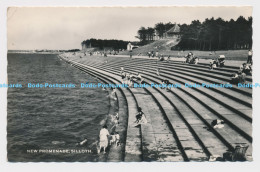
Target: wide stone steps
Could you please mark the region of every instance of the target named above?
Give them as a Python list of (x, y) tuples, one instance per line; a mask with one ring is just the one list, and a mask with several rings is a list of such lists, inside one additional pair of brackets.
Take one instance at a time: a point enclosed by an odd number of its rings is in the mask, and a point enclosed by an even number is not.
[[(168, 61), (170, 62), (163, 61), (163, 62), (153, 59), (147, 59), (137, 58), (133, 60), (136, 61), (137, 61), (142, 64), (156, 64), (158, 63), (163, 66), (167, 68), (175, 68), (177, 67), (182, 70), (186, 71), (190, 71), (202, 74), (207, 76), (216, 77), (220, 79), (230, 81), (230, 78), (234, 72), (235, 74), (239, 69), (239, 67), (232, 67), (232, 70), (230, 70), (230, 68), (228, 66), (220, 68), (216, 68), (213, 70), (209, 70), (209, 65), (205, 66), (206, 65), (202, 65), (196, 64), (198, 65), (182, 63), (173, 61)], [(119, 58), (116, 60), (112, 60), (108, 63), (120, 63), (128, 61), (129, 63), (129, 59), (121, 58), (117, 57)], [(252, 76), (247, 75), (246, 78), (249, 82), (252, 82)]]
[[(154, 65), (148, 64), (152, 62), (140, 62), (139, 60), (135, 59), (132, 60), (127, 60), (129, 61), (123, 60), (125, 61), (119, 61), (118, 63), (114, 63), (114, 64), (110, 62), (109, 65), (118, 66), (119, 68), (127, 65), (130, 66), (137, 66), (142, 69), (153, 69), (154, 73), (156, 72), (156, 69), (160, 68), (160, 73), (166, 73), (171, 74), (175, 76), (180, 76), (187, 79), (187, 81), (195, 81), (195, 77), (198, 84), (206, 83), (211, 84), (226, 84), (228, 83), (221, 80), (217, 79), (216, 80), (214, 76), (210, 77), (206, 77), (207, 74), (211, 72), (212, 71), (205, 72), (204, 75), (194, 75), (194, 72), (183, 72), (180, 70), (174, 70), (174, 66), (172, 67), (167, 67), (161, 68), (159, 64), (163, 62), (157, 62), (159, 63)], [(234, 85), (233, 84), (232, 88), (229, 88), (229, 90), (237, 92), (243, 95), (248, 95), (246, 96), (252, 97), (252, 89), (250, 88), (242, 88), (244, 87), (239, 88), (238, 86)], [(220, 74), (216, 77), (221, 78)], [(195, 69), (197, 70), (197, 71), (201, 69), (199, 68)], [(104, 64), (107, 65), (109, 64)]]
[[(126, 101), (128, 112), (128, 125), (125, 144), (125, 161), (184, 161), (189, 160), (200, 161), (207, 160), (209, 156), (216, 155), (221, 156), (227, 149), (234, 150), (234, 147), (239, 144), (250, 146), (247, 152), (249, 160), (252, 154), (251, 137), (252, 124), (251, 126), (251, 107), (244, 105), (240, 107), (239, 115), (228, 108), (242, 105), (234, 101), (230, 104), (229, 97), (225, 97), (218, 92), (214, 92), (210, 89), (195, 90), (190, 88), (177, 89), (173, 89), (169, 92), (156, 88), (120, 88), (119, 97), (126, 97), (118, 99), (122, 107), (126, 108)], [(154, 82), (160, 83), (161, 77), (168, 77), (171, 81), (175, 81), (173, 76), (162, 72), (162, 76), (157, 76), (150, 71), (157, 65), (155, 64), (149, 65), (147, 61), (142, 67), (142, 60), (112, 60), (107, 64), (102, 64), (86, 60), (85, 65), (63, 58), (61, 58), (83, 69), (87, 72), (97, 75), (105, 80), (120, 84), (121, 79), (119, 75), (120, 67), (124, 67), (128, 71), (144, 71), (143, 77), (146, 78), (145, 82), (149, 83)], [(134, 127), (133, 122), (137, 113), (137, 106), (141, 106), (148, 120), (148, 124), (142, 125), (140, 128)], [(224, 128), (218, 129), (214, 129), (210, 124), (213, 119), (224, 119), (226, 123)], [(108, 161), (117, 161), (121, 155), (113, 154)], [(169, 73), (173, 71), (167, 64), (163, 64)], [(203, 75), (203, 72), (193, 72), (193, 75)], [(186, 72), (192, 73), (193, 70), (187, 69)], [(212, 97), (206, 95), (212, 93)], [(178, 80), (183, 77), (179, 76)], [(202, 97), (202, 100), (197, 99)], [(250, 96), (248, 100), (250, 102)]]
[[(246, 101), (242, 101), (242, 103), (238, 102), (238, 99), (241, 99), (241, 95), (236, 95), (240, 97), (234, 100), (227, 97), (226, 98), (226, 94), (222, 95), (215, 92), (211, 89), (199, 88), (188, 88), (191, 92), (197, 91), (196, 93), (200, 95), (198, 96), (206, 97), (204, 96), (210, 97), (211, 103), (212, 101), (216, 104), (216, 103), (221, 105), (215, 105), (217, 106), (215, 107), (221, 106), (229, 112), (232, 110), (236, 113), (250, 122), (252, 121), (252, 116), (251, 118), (252, 110), (249, 106), (250, 105), (249, 101), (247, 106), (244, 105)], [(165, 74), (160, 76), (159, 77), (150, 71), (145, 70), (143, 73), (146, 76), (150, 76), (154, 78), (160, 79), (159, 84), (162, 79), (169, 79), (172, 83), (176, 83), (176, 80), (177, 80), (177, 83), (181, 83), (183, 84), (187, 81), (180, 79), (174, 79), (173, 80), (171, 76)], [(138, 70), (140, 68), (136, 67), (131, 67), (125, 66), (125, 69), (129, 71), (130, 72), (134, 72)], [(222, 88), (220, 93), (223, 93), (223, 91), (227, 92), (230, 90)], [(118, 70), (118, 68), (113, 66), (107, 66), (112, 69)], [(250, 102), (251, 98), (248, 98), (249, 100)], [(180, 88), (180, 89), (184, 89), (185, 87), (184, 88)]]
[[(246, 144), (251, 146), (250, 140), (251, 140), (250, 136), (252, 131), (251, 123), (248, 123), (246, 126), (244, 121), (244, 123), (241, 123), (241, 119), (237, 119), (237, 115), (231, 113), (229, 114), (228, 114), (224, 117), (221, 114), (221, 118), (219, 118), (215, 115), (214, 114), (212, 118), (211, 116), (211, 121), (208, 120), (208, 126), (212, 120), (215, 119), (225, 119), (226, 122), (229, 121), (229, 124), (232, 124), (232, 127), (227, 126), (226, 128), (225, 126), (225, 131), (224, 133), (222, 129), (221, 131), (220, 129), (221, 133), (220, 135), (225, 137), (229, 140), (227, 141), (225, 140), (224, 142), (232, 143), (234, 148), (238, 143), (242, 144)], [(249, 141), (248, 141), (240, 135), (242, 133), (240, 132), (246, 133), (242, 135), (246, 135)], [(195, 102), (193, 101), (192, 101), (190, 97), (187, 97), (187, 101), (188, 101), (190, 100), (192, 105)], [(230, 133), (231, 133), (236, 137), (233, 137), (237, 139), (231, 139), (230, 137)], [(111, 67), (108, 69), (112, 72), (117, 70), (112, 70), (112, 67)], [(184, 94), (179, 95), (184, 98), (185, 94)], [(234, 127), (235, 125), (235, 129), (236, 130), (231, 129)], [(174, 92), (178, 91), (178, 89), (177, 88)], [(237, 130), (238, 134), (234, 131)], [(219, 150), (225, 150), (223, 149), (216, 149)], [(128, 70), (129, 72), (132, 70)], [(222, 112), (223, 114), (223, 110), (222, 108)], [(249, 152), (249, 156), (251, 156), (250, 154)], [(204, 109), (203, 109), (204, 111), (206, 110)], [(206, 117), (208, 116), (207, 114)], [(201, 133), (200, 131), (199, 133)], [(233, 122), (230, 122), (231, 121)], [(234, 123), (236, 124), (233, 124)], [(241, 129), (242, 127), (242, 130)]]

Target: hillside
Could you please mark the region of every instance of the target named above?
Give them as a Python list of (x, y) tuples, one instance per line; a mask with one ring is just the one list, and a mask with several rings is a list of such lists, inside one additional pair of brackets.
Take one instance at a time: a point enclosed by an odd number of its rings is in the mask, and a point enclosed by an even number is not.
[[(177, 39), (169, 39), (157, 40), (152, 43), (148, 44), (132, 50), (133, 55), (136, 55), (141, 53), (143, 55), (150, 51), (154, 51), (155, 52), (157, 51), (162, 54), (168, 51), (169, 52), (171, 48), (172, 47), (178, 44), (180, 40), (176, 38)], [(118, 54), (127, 55), (130, 53), (127, 51), (123, 51), (125, 52), (121, 52)]]
[(88, 53), (92, 52), (97, 51), (100, 49), (98, 48), (87, 48), (83, 50), (80, 51), (83, 52)]

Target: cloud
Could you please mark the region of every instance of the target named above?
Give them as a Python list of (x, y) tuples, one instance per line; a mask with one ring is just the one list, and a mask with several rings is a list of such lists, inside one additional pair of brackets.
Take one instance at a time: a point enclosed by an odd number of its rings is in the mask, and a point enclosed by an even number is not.
[(241, 15), (245, 17), (248, 17), (252, 15), (252, 7), (233, 7), (229, 6), (227, 7), (145, 7), (123, 7), (92, 8), (86, 7), (31, 7), (9, 8), (7, 16), (8, 20), (8, 49), (65, 49), (80, 48), (81, 41), (90, 38), (109, 39), (136, 40), (137, 31), (141, 26), (148, 27), (152, 27), (159, 22), (166, 22), (189, 23), (193, 20), (197, 19), (202, 21), (206, 18), (216, 17), (215, 18), (221, 17), (226, 20), (235, 19)]

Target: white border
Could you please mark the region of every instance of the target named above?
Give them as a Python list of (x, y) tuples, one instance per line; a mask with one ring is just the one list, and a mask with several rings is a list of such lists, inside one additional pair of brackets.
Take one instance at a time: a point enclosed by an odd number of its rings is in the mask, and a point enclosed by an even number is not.
[[(8, 163), (6, 157), (6, 90), (1, 88), (0, 91), (0, 136), (0, 167), (1, 171), (45, 171), (53, 171), (59, 169), (63, 171), (76, 171), (80, 170), (89, 171), (123, 171), (176, 171), (180, 172), (197, 171), (201, 170), (206, 171), (237, 171), (249, 172), (258, 171), (260, 166), (259, 149), (259, 136), (256, 131), (259, 131), (259, 114), (256, 112), (260, 112), (257, 103), (259, 99), (260, 88), (254, 89), (253, 98), (254, 103), (253, 108), (253, 156), (254, 160), (253, 162), (233, 163), (218, 163), (220, 162), (212, 163), (207, 162), (199, 163), (192, 162), (184, 163), (179, 162), (177, 163)], [(260, 9), (259, 0), (214, 0), (216, 1), (208, 0), (209, 1), (201, 0), (133, 0), (129, 1), (123, 0), (84, 0), (41, 0), (26, 0), (14, 1), (0, 0), (0, 83), (5, 83), (7, 74), (6, 72), (7, 62), (6, 54), (7, 50), (6, 18), (7, 7), (12, 6), (72, 6), (141, 6), (171, 6), (200, 5), (207, 6), (212, 5), (243, 6), (248, 5), (253, 6), (253, 40), (254, 62), (254, 75), (253, 82), (260, 82), (258, 74), (259, 70), (259, 61), (260, 55), (258, 46), (260, 41), (259, 30), (260, 32), (260, 14), (259, 16)]]

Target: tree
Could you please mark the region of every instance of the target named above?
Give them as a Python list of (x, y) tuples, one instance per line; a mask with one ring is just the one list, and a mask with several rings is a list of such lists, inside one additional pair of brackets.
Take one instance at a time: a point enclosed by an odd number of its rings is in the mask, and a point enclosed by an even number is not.
[(153, 40), (154, 36), (155, 30), (154, 28), (149, 27), (147, 28), (148, 40), (152, 41), (150, 40)]
[(155, 28), (155, 29), (157, 32), (159, 37), (162, 38), (163, 38), (163, 35), (165, 31), (165, 27), (163, 23), (157, 23), (154, 28)]
[(206, 19), (201, 23), (197, 20), (192, 21), (190, 25), (183, 24), (180, 27), (182, 38), (177, 47), (181, 49), (185, 49), (212, 50), (235, 49), (248, 49), (252, 47), (252, 16), (246, 19), (240, 15), (236, 21), (232, 19), (229, 21), (225, 21), (221, 18), (213, 19), (215, 18)]
[(146, 27), (141, 27), (138, 31), (138, 37), (140, 40), (142, 42), (147, 40), (147, 29), (144, 28)]

